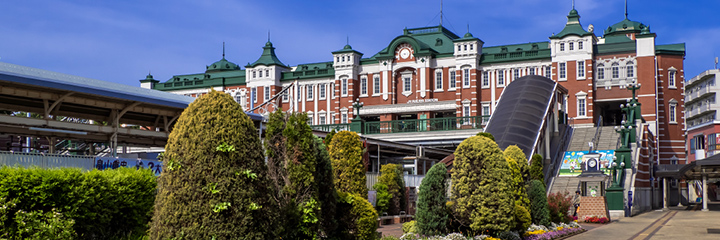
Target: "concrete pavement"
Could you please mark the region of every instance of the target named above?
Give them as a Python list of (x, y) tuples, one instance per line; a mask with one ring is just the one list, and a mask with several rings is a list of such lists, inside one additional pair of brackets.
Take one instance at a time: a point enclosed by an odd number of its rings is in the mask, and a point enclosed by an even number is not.
[(629, 218), (623, 218), (606, 225), (595, 228), (569, 239), (576, 240), (591, 239), (589, 240), (602, 239), (679, 239), (720, 239), (720, 211), (690, 211), (685, 208), (678, 208), (674, 207), (667, 211), (658, 210), (648, 212)]

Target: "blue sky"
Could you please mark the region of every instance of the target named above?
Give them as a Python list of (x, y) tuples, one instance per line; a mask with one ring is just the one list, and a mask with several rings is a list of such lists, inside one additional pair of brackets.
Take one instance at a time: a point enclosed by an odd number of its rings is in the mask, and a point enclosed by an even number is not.
[[(136, 86), (149, 71), (159, 80), (165, 81), (173, 75), (204, 72), (205, 66), (220, 59), (222, 52), (222, 41), (226, 42), (226, 58), (242, 66), (254, 61), (260, 56), (269, 31), (278, 56), (286, 64), (293, 65), (331, 60), (331, 51), (342, 49), (348, 37), (351, 46), (369, 57), (382, 49), (406, 27), (413, 28), (439, 24), (440, 1), (385, 0), (341, 1), (234, 1), (228, 0), (206, 1), (175, 0), (169, 1), (135, 0), (112, 1), (82, 0), (20, 0), (0, 3), (0, 61)], [(548, 41), (549, 36), (562, 30), (572, 0), (444, 0), (444, 26), (462, 36), (468, 29), (488, 46), (540, 41)], [(719, 0), (692, 0), (688, 1), (666, 0), (645, 1), (629, 0), (629, 19), (649, 25), (652, 32), (657, 33), (657, 44), (686, 43), (685, 75), (688, 79), (714, 66), (714, 56), (720, 56), (720, 17), (714, 17), (720, 6)], [(577, 0), (575, 4), (584, 27), (593, 24), (597, 33), (624, 18), (624, 0)]]

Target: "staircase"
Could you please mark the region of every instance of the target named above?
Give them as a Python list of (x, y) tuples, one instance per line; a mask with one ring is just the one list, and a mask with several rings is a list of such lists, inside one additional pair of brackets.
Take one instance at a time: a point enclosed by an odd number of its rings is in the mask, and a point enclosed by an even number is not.
[[(592, 150), (609, 150), (616, 149), (619, 135), (614, 129), (614, 126), (601, 126), (603, 127), (580, 128), (573, 128), (571, 139), (567, 151), (587, 151), (591, 150), (589, 145), (588, 142), (593, 142), (594, 147)], [(577, 177), (565, 176), (560, 177), (556, 175), (547, 193), (565, 192), (572, 193), (579, 189), (580, 182)], [(557, 159), (557, 161), (562, 161), (562, 159)]]

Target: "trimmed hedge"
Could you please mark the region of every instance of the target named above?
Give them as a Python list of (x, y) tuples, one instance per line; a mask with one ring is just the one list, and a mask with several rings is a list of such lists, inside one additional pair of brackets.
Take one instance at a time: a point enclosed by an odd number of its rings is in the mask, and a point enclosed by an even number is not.
[[(79, 239), (108, 239), (144, 235), (148, 228), (148, 223), (151, 218), (157, 183), (155, 175), (149, 170), (129, 168), (122, 168), (101, 171), (97, 170), (86, 172), (73, 168), (51, 169), (2, 167), (0, 171), (0, 204), (9, 208), (1, 212), (0, 238), (26, 239), (35, 238), (20, 231), (16, 218), (37, 222), (41, 225), (58, 226), (71, 226)], [(48, 213), (57, 213), (58, 218), (51, 217)], [(38, 229), (39, 232), (49, 230)]]

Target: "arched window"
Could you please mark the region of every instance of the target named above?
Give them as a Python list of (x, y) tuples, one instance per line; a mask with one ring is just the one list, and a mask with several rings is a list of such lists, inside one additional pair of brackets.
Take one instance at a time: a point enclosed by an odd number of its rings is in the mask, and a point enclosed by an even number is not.
[(611, 65), (612, 77), (614, 79), (620, 78), (619, 77), (619, 65), (618, 63), (614, 63)]
[(634, 74), (634, 62), (628, 62), (626, 65), (626, 76), (627, 78), (631, 78), (635, 77)]
[(600, 79), (604, 79), (605, 75), (604, 77), (604, 65), (601, 64), (597, 66), (597, 78)]

